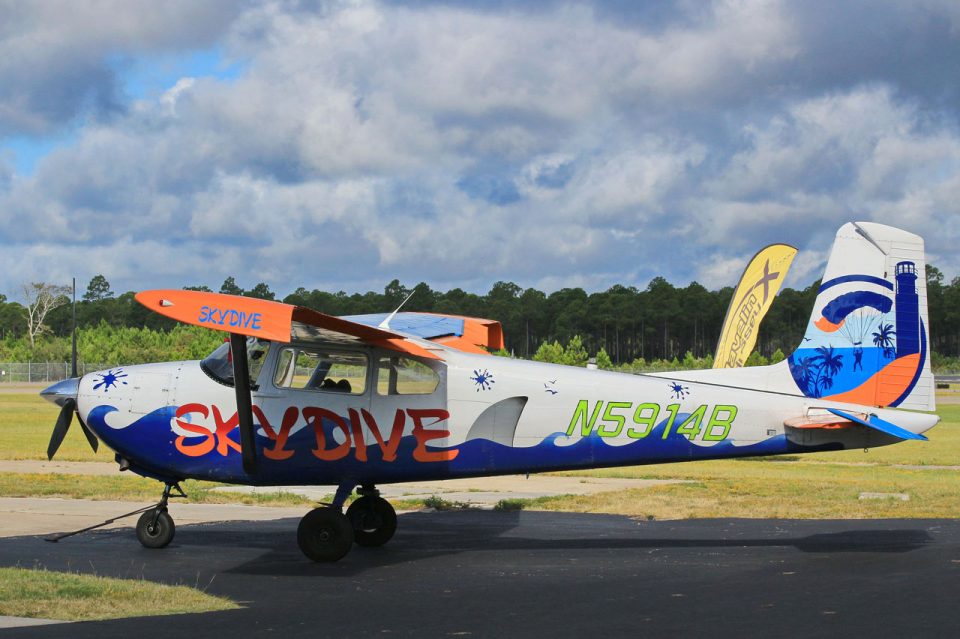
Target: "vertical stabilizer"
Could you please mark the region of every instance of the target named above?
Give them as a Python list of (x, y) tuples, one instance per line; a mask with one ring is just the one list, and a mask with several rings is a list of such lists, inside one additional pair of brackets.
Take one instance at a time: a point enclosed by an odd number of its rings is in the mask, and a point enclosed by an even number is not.
[(916, 410), (935, 410), (935, 386), (930, 364), (924, 245), (920, 236), (880, 224), (859, 222), (846, 224), (838, 231), (802, 345), (787, 359), (793, 380), (804, 395), (864, 405), (897, 407)]

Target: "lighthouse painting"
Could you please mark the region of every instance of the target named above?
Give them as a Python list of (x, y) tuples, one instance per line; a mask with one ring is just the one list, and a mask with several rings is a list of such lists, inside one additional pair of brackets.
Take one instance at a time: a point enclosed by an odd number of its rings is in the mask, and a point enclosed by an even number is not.
[(917, 274), (914, 262), (903, 261), (896, 264), (896, 323), (897, 339), (896, 354), (898, 358), (920, 352), (920, 329), (919, 300), (916, 289)]
[(912, 261), (898, 261), (893, 270), (894, 281), (874, 275), (847, 275), (824, 281), (820, 287), (816, 305), (801, 348), (792, 354), (788, 361), (791, 374), (798, 388), (809, 397), (878, 406), (897, 406), (910, 394), (920, 375), (926, 359), (926, 336), (920, 312), (916, 264)]

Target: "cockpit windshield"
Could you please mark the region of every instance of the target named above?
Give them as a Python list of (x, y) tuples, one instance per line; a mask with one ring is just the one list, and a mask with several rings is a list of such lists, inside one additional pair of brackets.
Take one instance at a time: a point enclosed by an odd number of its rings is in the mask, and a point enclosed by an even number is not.
[[(222, 344), (203, 360), (201, 362), (201, 367), (207, 374), (220, 383), (230, 386), (234, 386), (233, 364), (230, 344), (228, 340)], [(256, 382), (270, 346), (270, 341), (249, 337), (247, 341), (247, 356), (249, 375), (251, 385), (256, 386)]]

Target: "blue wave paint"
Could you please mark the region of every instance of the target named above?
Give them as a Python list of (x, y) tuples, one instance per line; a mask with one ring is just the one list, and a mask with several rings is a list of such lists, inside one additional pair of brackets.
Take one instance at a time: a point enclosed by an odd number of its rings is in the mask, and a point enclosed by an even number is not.
[[(595, 433), (568, 445), (557, 444), (567, 435), (557, 432), (531, 447), (512, 447), (485, 439), (475, 439), (450, 447), (430, 447), (430, 451), (457, 451), (453, 460), (438, 462), (418, 462), (412, 456), (419, 442), (411, 435), (401, 438), (395, 461), (385, 462), (379, 445), (367, 444), (367, 462), (356, 460), (356, 447), (345, 457), (335, 461), (323, 461), (312, 455), (317, 441), (312, 428), (304, 428), (289, 437), (285, 448), (294, 454), (287, 460), (274, 460), (263, 455), (264, 448), (273, 449), (274, 441), (261, 435), (257, 437), (259, 469), (255, 476), (243, 472), (240, 453), (231, 449), (225, 457), (215, 450), (198, 457), (185, 456), (174, 446), (178, 436), (171, 429), (171, 420), (178, 409), (173, 406), (164, 407), (142, 417), (123, 429), (113, 429), (106, 425), (105, 416), (118, 409), (102, 404), (88, 414), (87, 423), (107, 445), (157, 475), (262, 485), (337, 484), (344, 480), (368, 481), (380, 483), (520, 472), (531, 472), (588, 467), (616, 466), (801, 452), (812, 450), (789, 441), (782, 435), (739, 447), (731, 441), (723, 441), (711, 446), (701, 446), (674, 432), (663, 438), (667, 418), (660, 422), (646, 437), (625, 445), (613, 446)], [(239, 443), (239, 432), (236, 428), (228, 434), (231, 441)], [(681, 423), (690, 414), (678, 414), (674, 422)], [(324, 423), (329, 441), (332, 425)]]

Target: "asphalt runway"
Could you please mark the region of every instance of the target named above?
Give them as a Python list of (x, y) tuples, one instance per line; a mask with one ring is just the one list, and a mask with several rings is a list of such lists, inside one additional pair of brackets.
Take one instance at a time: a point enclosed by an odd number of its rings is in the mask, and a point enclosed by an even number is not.
[(889, 637), (956, 636), (960, 621), (960, 520), (696, 520), (649, 522), (618, 516), (530, 512), (460, 511), (403, 514), (395, 540), (379, 550), (356, 547), (341, 563), (312, 565), (295, 546), (296, 519), (179, 526), (172, 546), (157, 552), (140, 548), (130, 529), (108, 530), (50, 544), (37, 537), (0, 538), (0, 563), (194, 585), (245, 603), (246, 609), (227, 612), (8, 629), (0, 633), (5, 637), (277, 637), (577, 637), (856, 636)]

